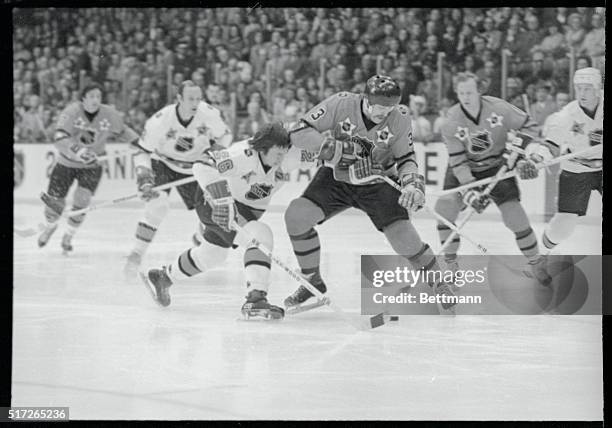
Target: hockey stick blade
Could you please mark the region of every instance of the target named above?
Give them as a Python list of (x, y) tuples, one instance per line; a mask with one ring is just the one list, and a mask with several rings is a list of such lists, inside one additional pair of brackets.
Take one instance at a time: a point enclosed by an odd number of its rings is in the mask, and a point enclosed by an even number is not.
[(302, 305), (297, 305), (286, 309), (286, 314), (294, 315), (308, 311), (322, 306), (329, 305), (330, 302), (329, 297), (325, 296), (316, 302), (310, 304)]
[[(324, 295), (308, 281), (289, 267), (279, 258), (273, 254), (269, 248), (247, 232), (243, 227), (236, 222), (231, 225), (233, 229), (247, 237), (248, 241), (248, 245), (253, 245), (257, 247), (273, 262), (283, 270), (297, 282), (304, 287), (319, 299), (323, 299)], [(355, 328), (359, 330), (367, 330), (379, 327), (384, 324), (384, 318), (382, 324), (375, 318), (382, 314), (370, 317), (366, 320), (356, 319), (351, 316), (330, 300), (329, 299), (327, 305), (340, 317)]]
[(16, 235), (23, 238), (31, 237), (36, 235), (44, 230), (44, 225), (40, 224), (39, 223), (38, 228), (31, 227), (25, 228), (22, 229), (14, 226), (13, 230)]

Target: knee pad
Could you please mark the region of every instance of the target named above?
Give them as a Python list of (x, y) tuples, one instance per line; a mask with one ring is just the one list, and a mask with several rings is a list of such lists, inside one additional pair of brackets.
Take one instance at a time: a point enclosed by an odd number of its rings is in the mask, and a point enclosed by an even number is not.
[(530, 223), (524, 209), (518, 200), (510, 200), (499, 205), (498, 207), (501, 213), (504, 224), (514, 233), (528, 229), (530, 227)]
[(301, 197), (294, 200), (289, 204), (284, 216), (287, 231), (290, 236), (295, 236), (303, 234), (308, 231), (320, 221), (324, 219), (324, 214), (320, 208), (308, 199)]
[(73, 206), (77, 209), (85, 208), (89, 206), (91, 199), (93, 195), (91, 191), (82, 187), (77, 187), (74, 193), (73, 198)]
[(55, 197), (50, 195), (46, 193), (41, 194), (41, 198), (45, 205), (44, 214), (46, 219), (49, 223), (53, 223), (59, 219), (64, 210), (66, 203), (65, 198), (61, 197)]
[(250, 221), (243, 227), (244, 233), (238, 233), (236, 240), (241, 246), (246, 246), (247, 249), (255, 247), (248, 242), (254, 238), (263, 244), (268, 249), (272, 251), (273, 249), (273, 235), (269, 226), (261, 221)]
[(578, 221), (578, 215), (573, 213), (556, 213), (551, 220), (548, 225), (545, 232), (548, 238), (553, 242), (557, 244), (568, 238), (573, 232)]
[(436, 212), (442, 216), (450, 221), (454, 221), (461, 209), (462, 205), (461, 197), (456, 193), (440, 197), (437, 201), (434, 208)]
[(145, 212), (144, 216), (145, 222), (153, 226), (157, 227), (163, 220), (167, 214), (169, 210), (169, 206), (168, 195), (166, 192), (160, 192), (159, 196), (149, 201), (145, 205)]

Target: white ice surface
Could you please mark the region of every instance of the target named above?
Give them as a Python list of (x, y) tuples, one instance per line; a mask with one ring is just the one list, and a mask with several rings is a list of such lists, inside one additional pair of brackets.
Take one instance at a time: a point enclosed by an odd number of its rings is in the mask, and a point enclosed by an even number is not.
[[(13, 406), (69, 406), (72, 419), (421, 419), (600, 420), (603, 414), (601, 316), (403, 316), (399, 324), (359, 333), (325, 308), (287, 318), (281, 322), (248, 322), (238, 319), (245, 292), (240, 252), (233, 251), (226, 266), (173, 286), (171, 307), (156, 307), (142, 284), (125, 282), (121, 272), (141, 211), (123, 207), (92, 212), (74, 240), (75, 252), (66, 258), (59, 248), (61, 228), (44, 250), (37, 249), (35, 238), (14, 238)], [(323, 251), (322, 271), (336, 303), (351, 313), (359, 313), (359, 254), (364, 253), (391, 253), (390, 247), (364, 216), (351, 211), (319, 227)], [(173, 208), (163, 224), (143, 264), (151, 267), (169, 263), (188, 246), (196, 223), (195, 213)], [(470, 221), (465, 230), (482, 241), (492, 253), (519, 254), (512, 236), (497, 219)], [(579, 225), (573, 239), (560, 249), (571, 254), (600, 254), (601, 227), (594, 221)], [(275, 233), (276, 250), (288, 264), (296, 265), (279, 211), (264, 215)], [(274, 268), (269, 300), (278, 304), (297, 287), (280, 269)], [(15, 225), (28, 225), (40, 218), (40, 206), (21, 204), (15, 206)], [(424, 240), (438, 246), (434, 221), (424, 216), (414, 220)], [(540, 236), (545, 224), (534, 223), (536, 233)], [(476, 253), (466, 241), (463, 254)]]

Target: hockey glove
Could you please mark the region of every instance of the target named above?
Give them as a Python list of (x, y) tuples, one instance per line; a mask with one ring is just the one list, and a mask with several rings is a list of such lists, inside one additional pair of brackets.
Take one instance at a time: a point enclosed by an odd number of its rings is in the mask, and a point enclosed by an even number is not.
[(516, 167), (520, 178), (524, 180), (529, 179), (534, 179), (538, 177), (538, 170), (535, 163), (528, 159), (522, 159), (518, 161), (518, 162)]
[(478, 213), (482, 213), (487, 207), (491, 201), (488, 195), (484, 195), (481, 191), (474, 189), (470, 189), (465, 193), (463, 197), (463, 201), (466, 205), (471, 207)]
[(143, 201), (149, 201), (159, 196), (159, 193), (153, 189), (154, 185), (154, 177), (153, 173), (151, 169), (144, 166), (139, 166), (136, 168), (137, 184), (138, 190), (141, 194), (140, 196)]
[(233, 198), (231, 194), (227, 180), (220, 180), (208, 184), (203, 190), (207, 201), (211, 205), (212, 209), (211, 219), (225, 231), (230, 232), (232, 229), (232, 224), (236, 219), (236, 211)]
[(97, 155), (91, 150), (87, 148), (83, 147), (78, 149), (75, 153), (76, 156), (78, 160), (86, 164), (86, 165), (90, 165), (96, 162), (97, 160)]
[(425, 190), (424, 177), (419, 174), (413, 173), (405, 175), (401, 178), (401, 182), (402, 190), (398, 202), (401, 206), (408, 210), (417, 211), (425, 205)]

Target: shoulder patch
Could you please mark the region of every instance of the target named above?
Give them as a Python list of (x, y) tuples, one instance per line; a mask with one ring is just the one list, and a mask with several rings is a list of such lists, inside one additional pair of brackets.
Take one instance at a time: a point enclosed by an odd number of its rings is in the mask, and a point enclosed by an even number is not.
[(249, 157), (253, 155), (254, 153), (252, 149), (247, 148), (243, 150), (245, 151), (244, 152), (247, 157)]
[(337, 95), (338, 97), (343, 98), (348, 96), (349, 94), (348, 92), (344, 91), (337, 93)]
[(217, 168), (220, 173), (223, 173), (233, 168), (233, 162), (231, 159), (227, 159), (217, 164)]

